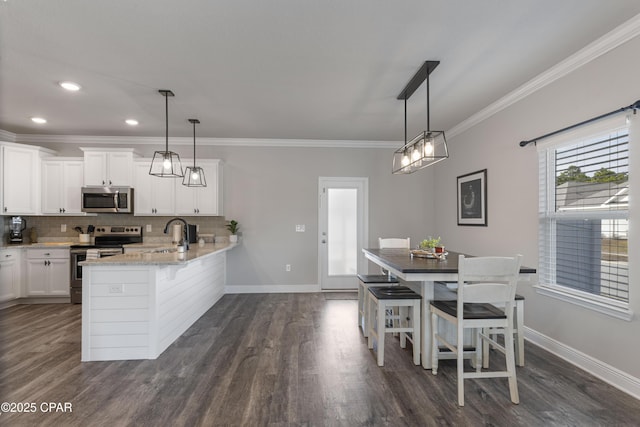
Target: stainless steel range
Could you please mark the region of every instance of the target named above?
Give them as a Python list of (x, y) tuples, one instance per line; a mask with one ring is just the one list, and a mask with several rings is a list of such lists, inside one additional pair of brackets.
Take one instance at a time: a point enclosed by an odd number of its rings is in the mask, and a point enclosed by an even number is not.
[(142, 243), (142, 226), (97, 226), (94, 233), (95, 241), (93, 244), (82, 244), (72, 245), (70, 249), (71, 259), (71, 279), (70, 283), (71, 299), (72, 303), (82, 303), (82, 267), (77, 264), (87, 259), (87, 252), (91, 249), (90, 253), (102, 257), (111, 256), (123, 253), (123, 247), (125, 244)]

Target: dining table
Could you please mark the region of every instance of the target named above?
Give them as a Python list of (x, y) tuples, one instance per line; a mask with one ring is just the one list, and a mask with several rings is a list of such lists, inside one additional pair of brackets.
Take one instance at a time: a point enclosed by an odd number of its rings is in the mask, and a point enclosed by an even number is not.
[[(424, 369), (431, 369), (431, 322), (429, 314), (429, 306), (434, 297), (436, 282), (458, 282), (458, 265), (459, 255), (472, 256), (468, 254), (448, 250), (444, 254), (432, 257), (420, 256), (413, 255), (411, 249), (363, 249), (363, 253), (367, 259), (386, 270), (393, 276), (403, 280), (404, 284), (420, 294), (422, 298), (421, 305), (421, 323), (420, 327), (421, 335), (421, 362)], [(521, 266), (520, 273), (522, 280), (528, 280), (537, 273), (535, 268)]]

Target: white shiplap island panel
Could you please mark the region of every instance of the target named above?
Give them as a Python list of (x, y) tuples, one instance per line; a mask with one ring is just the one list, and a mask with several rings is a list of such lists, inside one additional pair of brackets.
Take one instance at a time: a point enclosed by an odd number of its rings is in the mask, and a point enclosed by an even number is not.
[(82, 361), (126, 360), (137, 359), (155, 359), (223, 296), (226, 277), (226, 251), (236, 245), (208, 245), (208, 247), (190, 251), (186, 257), (175, 254), (130, 254), (83, 262), (82, 351)]

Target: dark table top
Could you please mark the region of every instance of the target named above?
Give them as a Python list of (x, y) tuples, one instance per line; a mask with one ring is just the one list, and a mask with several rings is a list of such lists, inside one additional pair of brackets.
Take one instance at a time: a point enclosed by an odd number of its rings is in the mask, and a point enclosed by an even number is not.
[[(448, 250), (448, 254), (444, 260), (411, 256), (409, 249), (363, 249), (365, 253), (396, 270), (405, 274), (422, 273), (458, 273), (458, 257), (461, 253)], [(521, 266), (520, 272), (524, 274), (532, 274), (536, 273), (536, 268)], [(469, 257), (472, 255), (462, 254)]]

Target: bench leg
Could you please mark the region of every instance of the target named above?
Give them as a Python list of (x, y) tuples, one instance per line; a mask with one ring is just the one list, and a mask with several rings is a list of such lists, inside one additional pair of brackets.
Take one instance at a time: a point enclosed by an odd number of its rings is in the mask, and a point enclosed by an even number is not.
[(515, 318), (516, 320), (517, 336), (515, 341), (516, 355), (515, 353), (517, 366), (524, 366), (525, 362), (524, 349), (524, 304), (522, 300), (516, 300), (516, 314)]
[(386, 314), (385, 316), (386, 309), (385, 304), (378, 300), (377, 305), (377, 334), (378, 338), (377, 355), (377, 362), (378, 366), (384, 366), (384, 352), (385, 330)]

